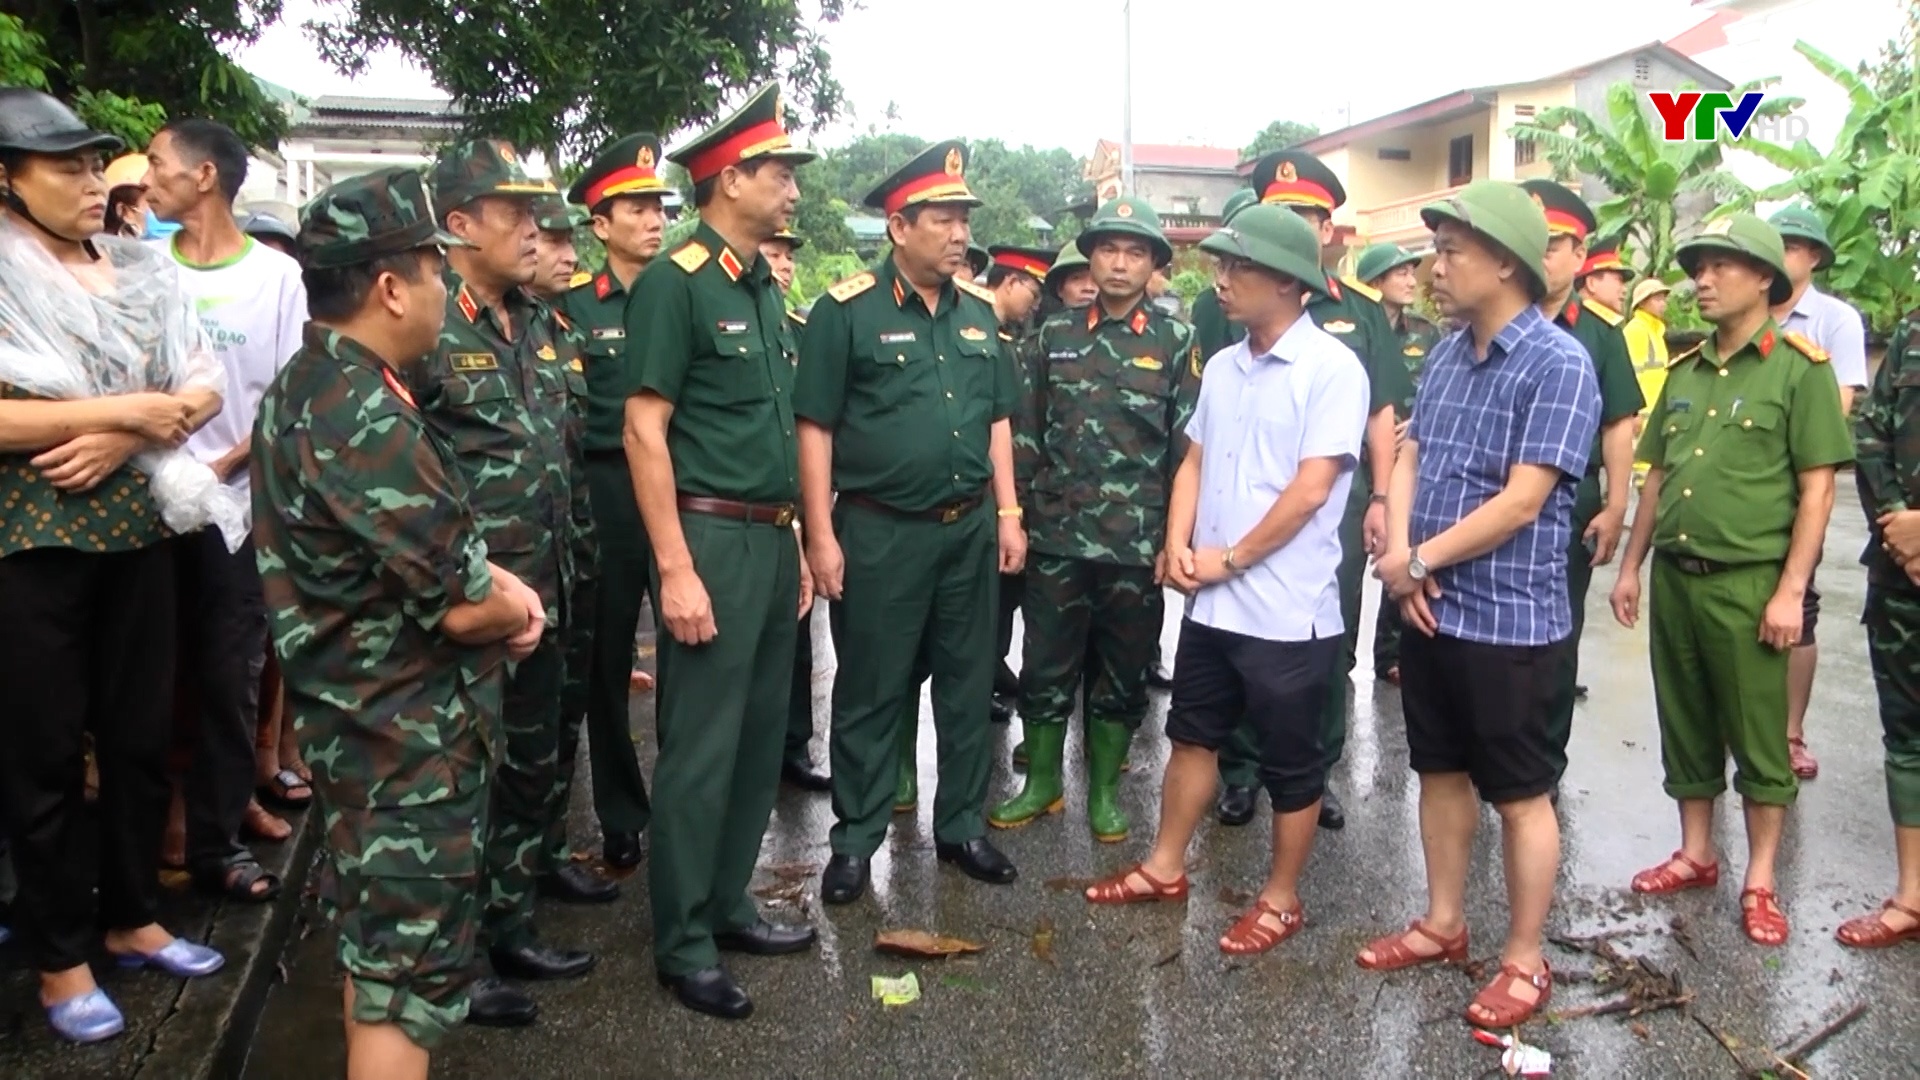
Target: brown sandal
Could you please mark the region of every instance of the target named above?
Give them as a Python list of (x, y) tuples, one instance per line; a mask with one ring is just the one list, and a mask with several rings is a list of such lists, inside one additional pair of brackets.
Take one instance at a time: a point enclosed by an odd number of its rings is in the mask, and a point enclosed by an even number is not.
[(1915, 920), (1915, 925), (1902, 929), (1895, 929), (1887, 925), (1879, 911), (1848, 920), (1836, 930), (1835, 937), (1843, 945), (1859, 949), (1883, 949), (1911, 941), (1920, 941), (1920, 912), (1890, 899), (1883, 904), (1881, 911), (1893, 911)]
[[(1189, 895), (1190, 881), (1184, 873), (1173, 882), (1165, 882), (1157, 879), (1144, 870), (1144, 864), (1138, 864), (1125, 872), (1096, 882), (1086, 888), (1084, 894), (1089, 903), (1102, 904), (1121, 904), (1155, 902), (1175, 902), (1185, 900)], [(1127, 883), (1131, 877), (1137, 877), (1148, 885), (1151, 891), (1143, 893), (1135, 890)]]
[[(1717, 885), (1719, 878), (1719, 863), (1702, 864), (1693, 860), (1680, 851), (1676, 851), (1666, 862), (1635, 874), (1631, 882), (1632, 891), (1643, 894), (1667, 894), (1697, 888), (1711, 888)], [(1693, 877), (1683, 877), (1672, 868), (1675, 863), (1687, 866), (1693, 873)]]
[[(1369, 970), (1388, 972), (1431, 963), (1465, 963), (1468, 958), (1469, 934), (1466, 928), (1453, 938), (1444, 937), (1430, 930), (1421, 919), (1410, 922), (1408, 930), (1374, 939), (1362, 952), (1372, 952), (1375, 958), (1370, 962), (1361, 955), (1356, 955), (1356, 964)], [(1407, 937), (1416, 934), (1439, 946), (1441, 951), (1431, 955), (1415, 952), (1407, 943)]]
[[(1282, 911), (1269, 904), (1263, 899), (1257, 899), (1254, 908), (1243, 915), (1229, 930), (1220, 943), (1221, 951), (1229, 955), (1251, 955), (1268, 951), (1299, 931), (1304, 926), (1304, 907), (1298, 903), (1291, 911)], [(1272, 915), (1282, 925), (1277, 931), (1260, 920), (1266, 915)]]
[[(1769, 889), (1750, 887), (1742, 891), (1743, 929), (1751, 941), (1762, 946), (1776, 947), (1784, 944), (1789, 936), (1788, 921), (1775, 893)], [(1750, 897), (1755, 901), (1750, 907), (1746, 902)]]
[(1818, 761), (1811, 754), (1803, 738), (1789, 738), (1790, 760), (1790, 769), (1799, 780), (1812, 780), (1817, 778), (1819, 771)]
[[(1502, 964), (1499, 975), (1476, 995), (1465, 1014), (1466, 1021), (1478, 1027), (1493, 1029), (1515, 1027), (1530, 1019), (1544, 1008), (1551, 997), (1552, 983), (1550, 966), (1543, 960), (1543, 970), (1538, 973), (1529, 973), (1510, 963)], [(1537, 999), (1530, 1003), (1516, 997), (1510, 989), (1512, 980), (1520, 980), (1534, 987), (1539, 993)], [(1488, 1015), (1476, 1015), (1476, 1008)]]

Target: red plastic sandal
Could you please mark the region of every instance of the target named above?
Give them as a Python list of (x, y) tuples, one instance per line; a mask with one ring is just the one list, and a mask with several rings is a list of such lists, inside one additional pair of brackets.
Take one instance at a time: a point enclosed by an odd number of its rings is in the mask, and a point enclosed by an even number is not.
[[(1431, 963), (1463, 963), (1467, 961), (1469, 936), (1465, 927), (1456, 937), (1446, 938), (1430, 930), (1423, 921), (1415, 919), (1407, 930), (1375, 939), (1362, 952), (1372, 952), (1374, 959), (1370, 962), (1362, 956), (1355, 957), (1359, 966), (1373, 971), (1389, 972)], [(1416, 952), (1407, 942), (1412, 935), (1417, 935), (1439, 946), (1441, 950), (1433, 955)]]
[[(1510, 963), (1503, 964), (1498, 975), (1476, 995), (1465, 1014), (1467, 1021), (1475, 1026), (1492, 1029), (1511, 1028), (1527, 1021), (1544, 1009), (1551, 996), (1552, 987), (1551, 968), (1544, 963), (1540, 973), (1529, 973)], [(1538, 991), (1537, 999), (1531, 1002), (1518, 998), (1510, 988), (1515, 980), (1529, 984)]]
[[(1229, 930), (1220, 943), (1221, 952), (1231, 955), (1251, 955), (1268, 951), (1296, 933), (1304, 926), (1304, 907), (1298, 903), (1290, 911), (1282, 911), (1269, 904), (1263, 899), (1258, 899), (1253, 909), (1244, 914)], [(1261, 921), (1263, 917), (1272, 915), (1281, 925), (1277, 930)]]
[[(1142, 863), (1122, 873), (1094, 883), (1086, 888), (1084, 895), (1089, 902), (1097, 904), (1119, 904), (1181, 901), (1187, 898), (1190, 886), (1189, 879), (1184, 873), (1173, 882), (1163, 882), (1145, 871)], [(1127, 882), (1135, 876), (1149, 886), (1150, 892), (1139, 892)]]
[[(1741, 895), (1744, 931), (1755, 944), (1772, 947), (1784, 944), (1789, 934), (1789, 924), (1774, 891), (1762, 888), (1746, 888)], [(1754, 901), (1750, 906), (1747, 902), (1749, 897)]]
[(1863, 915), (1847, 921), (1837, 929), (1835, 937), (1842, 944), (1857, 949), (1883, 949), (1911, 941), (1920, 941), (1920, 912), (1893, 900), (1887, 900), (1882, 907), (1881, 911), (1893, 911), (1916, 921), (1914, 925), (1900, 930), (1887, 925), (1880, 912)]
[[(1697, 888), (1711, 888), (1717, 885), (1719, 878), (1719, 863), (1702, 864), (1690, 859), (1681, 851), (1675, 851), (1667, 862), (1635, 874), (1630, 885), (1634, 892), (1645, 894), (1666, 894)], [(1694, 874), (1686, 878), (1673, 868), (1676, 863), (1689, 868)]]

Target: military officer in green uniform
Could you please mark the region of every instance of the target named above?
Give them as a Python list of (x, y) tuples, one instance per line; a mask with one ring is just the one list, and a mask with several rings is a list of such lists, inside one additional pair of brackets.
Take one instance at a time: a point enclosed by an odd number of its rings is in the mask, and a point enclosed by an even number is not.
[(1593, 242), (1576, 278), (1576, 286), (1582, 306), (1610, 326), (1622, 327), (1626, 320), (1626, 286), (1635, 273), (1621, 258), (1617, 239)]
[(660, 694), (650, 890), (654, 924), (654, 960), (660, 980), (689, 1008), (731, 1020), (751, 1015), (752, 1001), (719, 961), (719, 950), (771, 955), (804, 951), (816, 940), (812, 927), (777, 927), (761, 918), (748, 887), (778, 788), (797, 620), (811, 605), (811, 586), (795, 526), (800, 474), (794, 420), (795, 337), (760, 244), (786, 228), (799, 195), (793, 171), (815, 155), (794, 146), (782, 125), (778, 88), (768, 84), (729, 117), (668, 156), (693, 179), (698, 228), (636, 281), (627, 311), (625, 441), (637, 499), (655, 555), (654, 590), (664, 630), (659, 645)]
[(442, 249), (462, 242), (437, 228), (418, 170), (391, 167), (346, 180), (321, 192), (306, 208), (299, 235), (310, 314), (303, 343), (263, 396), (251, 444), (255, 544), (291, 721), (313, 773), (329, 873), (321, 902), (339, 931), (349, 1075), (425, 1079), (432, 1047), (466, 1016), (481, 903), (490, 771), (498, 758), (504, 663), (527, 656), (544, 632), (544, 601), (509, 571), (493, 563), (448, 445), (422, 420), (406, 374), (436, 350), (446, 307)]
[(1010, 417), (1017, 405), (1015, 366), (997, 333), (991, 293), (964, 278), (971, 208), (980, 204), (965, 181), (966, 148), (955, 140), (931, 145), (868, 194), (866, 204), (886, 213), (891, 247), (875, 267), (835, 285), (810, 311), (794, 411), (799, 414), (808, 556), (828, 600), (839, 665), (835, 680), (831, 748), (835, 817), (821, 898), (832, 905), (853, 902), (867, 889), (871, 856), (884, 839), (898, 776), (897, 759), (918, 660), (924, 659), (931, 675), (940, 780), (933, 813), (937, 856), (979, 880), (1000, 884), (1013, 882), (1016, 868), (985, 837), (984, 803), (989, 778), (988, 715), (992, 692), (998, 575), (1021, 570), (1026, 549), (1014, 477)]
[[(1340, 536), (1343, 552), (1338, 578), (1346, 637), (1323, 716), (1330, 770), (1343, 755), (1367, 556), (1383, 549), (1385, 531), (1384, 494), (1394, 458), (1395, 426), (1413, 393), (1399, 337), (1389, 326), (1377, 294), (1370, 287), (1329, 273), (1315, 286), (1306, 310), (1316, 324), (1351, 349), (1368, 369), (1371, 391), (1366, 449), (1352, 486)], [(1262, 204), (1286, 205), (1318, 228), (1324, 251), (1334, 240), (1332, 214), (1347, 198), (1339, 179), (1321, 161), (1304, 151), (1282, 150), (1262, 157), (1251, 172), (1251, 187)], [(1216, 815), (1223, 824), (1243, 825), (1252, 819), (1259, 787), (1257, 741), (1252, 727), (1242, 723), (1218, 754), (1223, 788)], [(1320, 826), (1336, 830), (1345, 826), (1344, 809), (1330, 785), (1321, 800)]]
[(652, 688), (652, 678), (634, 666), (634, 642), (648, 583), (649, 550), (622, 444), (626, 386), (623, 364), (627, 349), (626, 309), (629, 289), (660, 251), (666, 218), (663, 199), (669, 188), (659, 174), (660, 142), (652, 133), (636, 133), (614, 140), (593, 159), (567, 192), (568, 201), (588, 209), (591, 228), (606, 248), (606, 268), (568, 291), (565, 311), (585, 339), (587, 398), (584, 456), (597, 542), (597, 575), (590, 607), (591, 659), (584, 672), (569, 678), (584, 678), (585, 717), (595, 810), (604, 836), (602, 856), (610, 866), (624, 869), (638, 865), (643, 856), (641, 836), (651, 822), (651, 805), (633, 743), (629, 707), (632, 690)]
[(1781, 239), (1776, 229), (1749, 213), (1718, 218), (1676, 250), (1677, 259), (1696, 284), (1700, 313), (1716, 327), (1699, 348), (1675, 360), (1638, 444), (1638, 457), (1651, 464), (1611, 602), (1616, 619), (1631, 629), (1639, 616), (1641, 562), (1653, 551), (1650, 652), (1667, 793), (1679, 803), (1682, 842), (1670, 859), (1635, 876), (1634, 892), (1661, 893), (1714, 886), (1720, 873), (1712, 831), (1729, 752), (1735, 761), (1735, 789), (1744, 799), (1748, 854), (1741, 896), (1745, 932), (1757, 945), (1778, 946), (1788, 937), (1788, 921), (1776, 895), (1775, 856), (1799, 785), (1790, 765), (1787, 731), (1787, 656), (1800, 637), (1803, 595), (1816, 563), (1832, 505), (1836, 467), (1852, 459), (1853, 443), (1839, 409), (1839, 387), (1823, 351), (1801, 336), (1780, 330), (1768, 311), (1792, 292)]
[(1074, 242), (1069, 241), (1055, 257), (1044, 278), (1039, 314), (1043, 319), (1057, 312), (1085, 306), (1093, 301), (1098, 292), (1085, 256), (1080, 252)]
[(1633, 477), (1632, 450), (1637, 417), (1644, 403), (1621, 330), (1587, 309), (1576, 292), (1576, 279), (1588, 261), (1587, 242), (1597, 225), (1593, 211), (1575, 192), (1551, 180), (1531, 180), (1521, 183), (1547, 217), (1550, 240), (1544, 263), (1547, 291), (1539, 310), (1578, 342), (1592, 360), (1601, 393), (1600, 429), (1585, 474), (1576, 486), (1567, 556), (1567, 576), (1573, 624), (1572, 645), (1562, 651), (1566, 668), (1559, 683), (1549, 724), (1564, 767), (1576, 700), (1583, 695), (1578, 683), (1578, 643), (1583, 631), (1586, 599), (1594, 568), (1612, 562), (1622, 534)]
[(1147, 709), (1145, 676), (1154, 659), (1165, 613), (1155, 556), (1164, 547), (1172, 472), (1186, 450), (1183, 431), (1197, 393), (1197, 357), (1190, 327), (1162, 313), (1145, 295), (1149, 277), (1173, 259), (1157, 215), (1145, 200), (1125, 196), (1104, 205), (1077, 239), (1101, 294), (1094, 304), (1050, 317), (1022, 349), (1026, 409), (1015, 435), (1016, 473), (1030, 479), (1025, 503), (1029, 534), (1028, 605), (1020, 701), (1028, 762), (1025, 788), (988, 815), (994, 827), (1013, 828), (1063, 808), (1062, 761), (1067, 725), (1077, 698), (1083, 698), (1088, 765), (1088, 822), (1097, 841), (1121, 842), (1130, 824), (1118, 801), (1118, 778), (1131, 738)]

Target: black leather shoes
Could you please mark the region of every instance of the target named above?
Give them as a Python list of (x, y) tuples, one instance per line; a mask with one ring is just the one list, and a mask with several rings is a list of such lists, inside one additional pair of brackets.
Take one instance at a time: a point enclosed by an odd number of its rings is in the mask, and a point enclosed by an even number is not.
[(1011, 861), (985, 838), (981, 837), (959, 844), (936, 843), (936, 852), (938, 860), (952, 864), (974, 879), (991, 884), (1008, 884), (1017, 879), (1017, 870)]
[(617, 883), (600, 877), (582, 864), (570, 863), (552, 873), (541, 876), (537, 883), (540, 895), (564, 902), (582, 904), (599, 904), (612, 902), (620, 896)]
[(583, 976), (595, 966), (597, 957), (586, 951), (556, 949), (537, 943), (515, 947), (493, 946), (489, 953), (495, 972), (506, 977), (530, 980), (563, 980)]
[(603, 859), (611, 868), (628, 869), (638, 866), (645, 856), (645, 848), (640, 834), (636, 832), (607, 832), (603, 839)]
[(804, 951), (811, 947), (817, 939), (817, 931), (811, 926), (792, 927), (775, 925), (761, 919), (750, 926), (714, 934), (714, 943), (720, 950), (765, 956), (787, 955)]
[(1233, 827), (1244, 826), (1252, 820), (1257, 799), (1257, 788), (1229, 785), (1224, 787), (1217, 803), (1216, 816), (1221, 825)]
[(1015, 708), (1004, 699), (997, 696), (990, 701), (990, 721), (997, 724), (1009, 724), (1015, 716)]
[(810, 762), (787, 762), (782, 765), (781, 780), (786, 783), (805, 791), (819, 793), (831, 791), (831, 782), (828, 776), (815, 770)]
[(1318, 828), (1330, 830), (1342, 830), (1346, 822), (1343, 805), (1332, 788), (1326, 788), (1323, 793), (1320, 809), (1318, 815)]
[(694, 1011), (730, 1020), (740, 1020), (750, 1017), (754, 1009), (750, 998), (723, 967), (715, 966), (679, 976), (658, 973), (659, 984), (673, 990), (681, 1003)]
[(496, 978), (481, 978), (472, 985), (469, 992), (470, 1006), (466, 1022), (475, 1025), (493, 1027), (523, 1027), (533, 1024), (538, 1014), (538, 1006), (530, 997), (520, 990)]
[(852, 903), (864, 895), (868, 887), (870, 871), (870, 859), (834, 853), (822, 874), (821, 893), (823, 902), (830, 905), (842, 905)]

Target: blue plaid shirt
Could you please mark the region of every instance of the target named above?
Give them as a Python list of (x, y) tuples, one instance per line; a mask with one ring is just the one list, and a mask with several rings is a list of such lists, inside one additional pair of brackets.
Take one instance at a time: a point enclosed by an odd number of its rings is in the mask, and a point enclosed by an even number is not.
[(1504, 489), (1514, 465), (1549, 465), (1563, 474), (1536, 519), (1494, 550), (1475, 559), (1434, 571), (1444, 595), (1431, 605), (1440, 633), (1465, 640), (1500, 645), (1539, 645), (1561, 641), (1573, 632), (1566, 568), (1575, 486), (1584, 472), (1598, 426), (1601, 400), (1592, 362), (1574, 339), (1530, 306), (1497, 334), (1484, 361), (1475, 362), (1471, 332), (1463, 329), (1447, 337), (1430, 353), (1416, 397), (1410, 436), (1418, 445), (1417, 485), (1411, 512), (1410, 540), (1415, 546), (1452, 526)]

